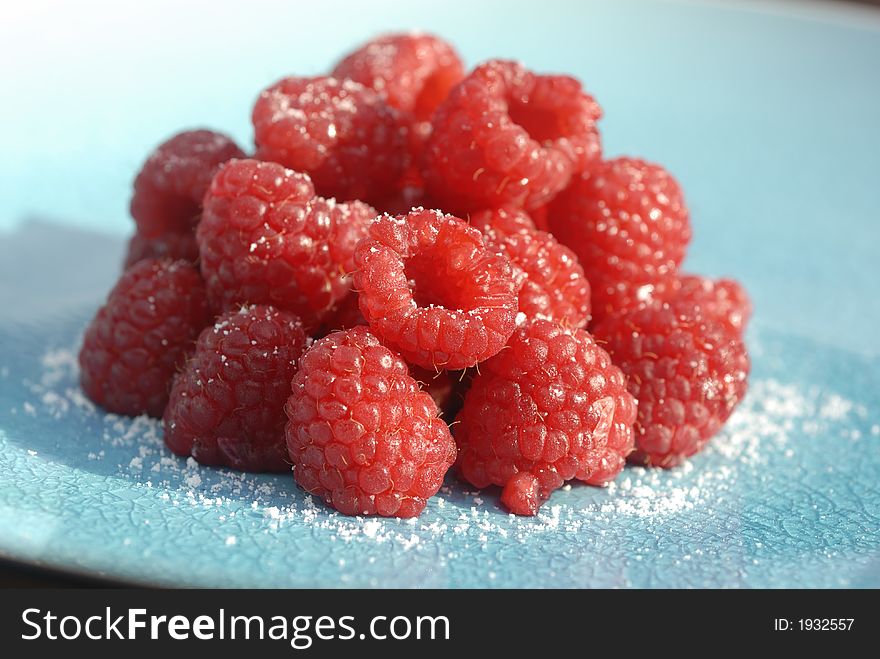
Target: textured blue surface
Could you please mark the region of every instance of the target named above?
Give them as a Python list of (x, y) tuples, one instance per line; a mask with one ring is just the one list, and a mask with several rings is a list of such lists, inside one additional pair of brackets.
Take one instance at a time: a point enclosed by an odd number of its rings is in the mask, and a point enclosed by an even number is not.
[[(458, 4), (434, 17), (416, 3), (392, 3), (382, 12), (355, 3), (323, 10), (350, 19), (334, 31), (316, 29), (325, 18), (316, 9), (298, 17), (287, 4), (273, 6), (283, 17), (266, 24), (251, 17), (186, 8), (176, 14), (189, 28), (157, 29), (164, 5), (107, 10), (75, 34), (65, 32), (63, 10), (42, 18), (37, 9), (1, 26), (3, 48), (17, 48), (27, 66), (0, 70), (0, 82), (18, 101), (0, 105), (5, 157), (0, 162), (0, 464), (0, 555), (142, 581), (197, 585), (627, 586), (877, 586), (880, 581), (880, 379), (876, 338), (880, 307), (876, 304), (880, 150), (880, 95), (875, 72), (880, 59), (880, 17), (831, 7), (771, 13), (731, 7), (669, 3), (528, 3), (511, 11), (490, 39), (462, 13), (483, 24), (511, 3)], [(115, 279), (121, 255), (129, 181), (148, 147), (182, 126), (204, 124), (230, 131), (246, 144), (248, 107), (258, 87), (287, 72), (316, 72), (352, 43), (378, 30), (416, 25), (432, 28), (457, 42), (469, 63), (496, 54), (519, 57), (538, 70), (568, 70), (583, 78), (605, 107), (604, 134), (608, 152), (643, 155), (668, 165), (686, 187), (696, 235), (687, 266), (711, 274), (733, 274), (746, 282), (758, 307), (749, 339), (755, 365), (749, 398), (711, 449), (682, 468), (664, 474), (629, 468), (611, 489), (576, 487), (556, 493), (538, 520), (512, 519), (497, 507), (497, 492), (470, 493), (452, 481), (416, 523), (342, 518), (304, 497), (287, 477), (241, 476), (188, 464), (165, 452), (155, 425), (100, 415), (79, 397), (71, 361), (81, 329)], [(84, 44), (71, 59), (62, 55), (73, 39)], [(148, 45), (133, 33), (162, 36)]]

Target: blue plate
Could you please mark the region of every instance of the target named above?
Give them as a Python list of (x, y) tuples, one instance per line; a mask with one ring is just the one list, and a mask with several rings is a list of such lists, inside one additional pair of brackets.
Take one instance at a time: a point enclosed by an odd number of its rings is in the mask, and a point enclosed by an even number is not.
[[(779, 587), (880, 586), (880, 366), (876, 341), (880, 188), (880, 85), (880, 13), (838, 5), (785, 3), (761, 5), (542, 2), (516, 6), (506, 1), (447, 5), (435, 15), (418, 3), (336, 3), (322, 11), (256, 3), (227, 13), (168, 3), (110, 6), (91, 22), (24, 7), (2, 25), (0, 42), (20, 64), (0, 71), (6, 102), (0, 105), (5, 153), (0, 165), (0, 556), (142, 583), (217, 586), (494, 586)], [(131, 179), (149, 147), (180, 128), (203, 125), (227, 130), (247, 145), (249, 106), (260, 87), (287, 73), (317, 73), (348, 48), (379, 30), (427, 26), (455, 41), (470, 64), (491, 56), (519, 57), (538, 70), (568, 71), (582, 78), (607, 111), (602, 124), (607, 153), (642, 155), (668, 165), (686, 189), (696, 231), (687, 268), (712, 275), (729, 274), (745, 281), (757, 310), (748, 338), (754, 363), (750, 393), (727, 427), (704, 454), (668, 473), (629, 467), (608, 489), (577, 486), (556, 492), (536, 519), (513, 518), (500, 509), (496, 491), (475, 492), (451, 480), (417, 521), (342, 517), (296, 489), (290, 476), (254, 476), (201, 467), (167, 453), (155, 421), (110, 416), (95, 409), (78, 391), (75, 356), (82, 329), (116, 279), (130, 222), (125, 211)]]

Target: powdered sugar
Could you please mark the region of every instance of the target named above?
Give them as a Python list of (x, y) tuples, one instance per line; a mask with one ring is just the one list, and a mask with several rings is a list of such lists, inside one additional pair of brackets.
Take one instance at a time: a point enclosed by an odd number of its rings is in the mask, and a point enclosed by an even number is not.
[[(194, 460), (173, 457), (163, 445), (161, 422), (145, 416), (130, 418), (99, 412), (82, 394), (77, 385), (76, 350), (53, 350), (44, 353), (39, 381), (24, 383), (34, 397), (19, 408), (23, 414), (60, 419), (74, 415), (100, 422), (96, 440), (83, 441), (83, 454), (90, 461), (102, 462), (110, 451), (129, 455), (116, 466), (119, 475), (132, 481), (134, 487), (156, 491), (160, 500), (173, 507), (220, 511), (221, 524), (245, 517), (255, 524), (259, 533), (284, 537), (290, 529), (307, 529), (331, 542), (387, 544), (401, 551), (434, 551), (442, 538), (459, 538), (463, 547), (480, 551), (499, 541), (525, 543), (542, 534), (567, 534), (576, 537), (597, 531), (602, 535), (626, 518), (646, 520), (649, 525), (679, 518), (678, 524), (688, 523), (684, 513), (709, 510), (735, 495), (737, 483), (761, 473), (771, 455), (796, 461), (799, 447), (794, 438), (805, 440), (838, 427), (846, 428), (849, 418), (866, 418), (867, 409), (840, 395), (815, 389), (806, 390), (774, 379), (757, 380), (723, 432), (710, 443), (698, 465), (690, 461), (671, 471), (631, 467), (603, 490), (575, 483), (562, 489), (531, 519), (507, 515), (499, 508), (496, 491), (472, 492), (457, 483), (444, 486), (420, 518), (411, 520), (342, 516), (297, 489), (291, 476), (266, 476), (203, 467)], [(230, 550), (240, 543), (236, 535), (226, 535), (224, 542)], [(875, 423), (865, 435), (874, 440), (880, 433), (880, 427)], [(846, 437), (853, 441), (865, 438), (847, 429)], [(454, 557), (441, 557), (440, 564)]]

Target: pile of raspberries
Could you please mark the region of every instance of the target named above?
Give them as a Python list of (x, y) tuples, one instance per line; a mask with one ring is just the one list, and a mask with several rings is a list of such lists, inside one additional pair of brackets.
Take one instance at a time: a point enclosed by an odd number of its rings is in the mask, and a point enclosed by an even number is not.
[(157, 147), (134, 180), (131, 210), (136, 226), (121, 278), (85, 332), (80, 358), (82, 388), (95, 403), (114, 413), (163, 417), (165, 442), (174, 453), (203, 463), (250, 471), (292, 472), (298, 485), (346, 515), (418, 516), (451, 469), (476, 488), (500, 486), (502, 505), (515, 514), (533, 515), (554, 490), (573, 479), (600, 486), (616, 478), (627, 462), (670, 468), (702, 449), (745, 395), (750, 362), (742, 336), (752, 308), (740, 284), (679, 272), (692, 233), (681, 187), (663, 167), (634, 157), (603, 158), (598, 126), (601, 108), (572, 76), (536, 74), (515, 61), (489, 60), (467, 73), (452, 46), (428, 34), (393, 34), (370, 41), (341, 60), (328, 76), (284, 78), (260, 92), (252, 111), (256, 149), (248, 155), (227, 136), (208, 130), (184, 131)]

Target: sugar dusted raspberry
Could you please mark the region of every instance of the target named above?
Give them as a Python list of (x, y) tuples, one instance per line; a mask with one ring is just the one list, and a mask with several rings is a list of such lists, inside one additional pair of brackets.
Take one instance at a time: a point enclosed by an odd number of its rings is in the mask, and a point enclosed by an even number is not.
[(601, 116), (601, 108), (582, 88), (578, 81), (567, 76), (534, 74), (516, 62), (493, 60), (479, 66), (455, 88), (438, 108), (432, 120), (432, 131), (425, 151), (423, 173), (429, 193), (446, 208), (463, 211), (494, 207), (507, 203), (532, 209), (542, 206), (567, 185), (573, 174), (582, 171), (600, 158), (601, 148), (596, 123)]
[(193, 130), (179, 133), (157, 147), (145, 162), (135, 180), (130, 210), (140, 233), (146, 239), (162, 238), (169, 233), (187, 233), (192, 231), (199, 220), (202, 199), (214, 173), (219, 165), (232, 158), (240, 158), (244, 156), (240, 148), (227, 136), (210, 130)]
[(373, 332), (389, 345), (400, 351), (409, 362), (432, 370), (466, 368), (492, 356), (501, 349), (514, 329), (517, 310), (516, 284), (509, 261), (484, 247), (482, 234), (455, 217), (430, 210), (416, 209), (405, 216), (382, 216), (371, 225), (368, 237), (358, 245), (355, 256), (355, 288), (359, 291), (361, 309)]
[(534, 515), (540, 503), (567, 480), (576, 478), (591, 484), (605, 484), (619, 473), (633, 445), (632, 425), (636, 417), (636, 402), (626, 389), (624, 376), (601, 347), (584, 330), (571, 330), (550, 321), (537, 320), (516, 330), (505, 349), (480, 366), (480, 373), (474, 377), (454, 427), (456, 440), (460, 448), (459, 467), (463, 477), (479, 489), (493, 484), (502, 486), (502, 501), (515, 514)]
[(511, 205), (507, 205), (496, 208), (477, 211), (469, 214), (470, 225), (485, 233), (491, 230), (503, 235), (525, 232), (534, 232), (537, 228), (529, 213), (522, 209)]
[(634, 308), (647, 302), (672, 284), (691, 237), (689, 218), (680, 187), (673, 177), (663, 168), (639, 159), (618, 158), (607, 161), (576, 178), (550, 205), (548, 212), (550, 230), (557, 239), (572, 249), (578, 257), (592, 288), (594, 318), (598, 320), (610, 313)]
[(107, 411), (128, 415), (148, 414), (160, 418), (167, 402), (170, 381), (199, 332), (211, 320), (204, 285), (198, 272), (191, 264), (181, 261), (144, 259), (126, 270), (87, 329), (79, 356), (82, 387), (88, 397)]
[(429, 119), (439, 103), (445, 99), (452, 87), (463, 78), (464, 72), (461, 60), (451, 45), (436, 36), (419, 33), (385, 35), (368, 42), (342, 59), (333, 70), (333, 76), (340, 79), (348, 78), (374, 90), (384, 98), (391, 106), (412, 114), (420, 121)]
[(258, 159), (277, 162), (292, 169), (309, 173), (319, 194), (344, 200), (354, 199), (379, 201), (393, 194), (407, 164), (408, 121), (370, 89), (350, 80), (341, 81), (331, 77), (305, 78), (284, 78), (261, 93), (254, 107), (252, 115)]
[(700, 306), (704, 315), (717, 318), (725, 322), (731, 330), (742, 332), (752, 315), (752, 304), (746, 291), (737, 281), (725, 278), (714, 280), (697, 275), (686, 274), (678, 277), (662, 298), (679, 308)]
[(150, 258), (169, 258), (173, 260), (183, 260), (193, 263), (197, 263), (199, 251), (194, 232), (190, 230), (182, 233), (174, 232), (168, 232), (157, 238), (149, 238), (138, 232), (133, 235), (129, 242), (124, 265), (127, 268), (139, 261)]
[(175, 376), (169, 402), (164, 414), (165, 442), (175, 454), (192, 457), (206, 465), (223, 465), (246, 471), (286, 471), (290, 469), (284, 438), (285, 415), (283, 409), (290, 392), (290, 381), (296, 371), (296, 363), (307, 343), (300, 320), (294, 315), (266, 305), (251, 305), (223, 314), (200, 334), (195, 350), (180, 373)]
[(627, 377), (629, 390), (639, 402), (636, 430), (636, 451), (631, 458), (634, 462), (663, 467), (672, 467), (702, 449), (712, 436), (716, 434), (745, 394), (750, 360), (739, 332), (726, 321), (704, 313), (701, 307), (680, 300), (677, 304), (656, 302), (634, 311), (609, 316), (595, 327), (595, 334)]
[(314, 196), (314, 189), (308, 176), (288, 170), (277, 164), (247, 160), (234, 160), (222, 167), (215, 177), (205, 197), (203, 218), (197, 230), (202, 270), (212, 303), (216, 308), (228, 309), (244, 303), (270, 304), (297, 314), (309, 328), (316, 326), (335, 304), (349, 293), (354, 248), (377, 213), (374, 209), (358, 201), (344, 204)]
[(590, 286), (576, 257), (572, 251), (555, 240), (554, 236), (542, 231), (522, 229), (504, 236), (491, 228), (485, 235), (487, 244), (509, 259), (521, 284), (518, 296), (518, 323), (539, 318), (556, 321), (573, 328), (586, 326), (590, 318)]
[(285, 407), (289, 420), (286, 430), (287, 444), (297, 482), (307, 491), (322, 498), (345, 515), (419, 516), (429, 498), (439, 490), (446, 472), (455, 460), (456, 448), (445, 423), (439, 418), (436, 404), (408, 373), (406, 362), (386, 347), (364, 326), (334, 333), (315, 343), (302, 358), (299, 370), (292, 380), (292, 393)]

